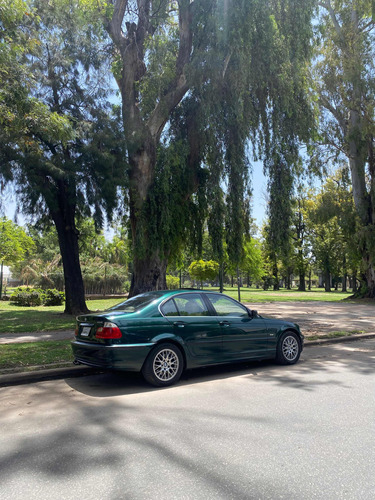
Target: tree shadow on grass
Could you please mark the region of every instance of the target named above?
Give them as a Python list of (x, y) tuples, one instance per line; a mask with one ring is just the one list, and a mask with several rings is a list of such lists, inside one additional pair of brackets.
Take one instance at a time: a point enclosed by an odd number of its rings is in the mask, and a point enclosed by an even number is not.
[(75, 317), (58, 311), (27, 309), (28, 310), (15, 308), (12, 310), (0, 311), (0, 333), (22, 333), (64, 329), (71, 329), (74, 333), (75, 323)]

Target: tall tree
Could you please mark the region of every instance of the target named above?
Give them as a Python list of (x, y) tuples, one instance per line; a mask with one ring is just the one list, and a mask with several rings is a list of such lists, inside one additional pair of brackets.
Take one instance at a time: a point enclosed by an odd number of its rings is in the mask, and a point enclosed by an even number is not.
[(25, 257), (32, 249), (34, 245), (32, 238), (29, 237), (22, 228), (13, 223), (11, 220), (1, 217), (0, 220), (0, 300), (2, 296), (3, 272), (3, 264), (12, 265), (22, 261)]
[[(114, 44), (114, 73), (122, 96), (122, 112), (129, 165), (129, 189), (130, 223), (133, 243), (134, 267), (131, 295), (156, 288), (165, 288), (165, 269), (177, 232), (172, 230), (172, 239), (164, 233), (160, 244), (155, 236), (155, 228), (171, 227), (174, 214), (174, 224), (180, 226), (179, 241), (186, 236), (184, 221), (176, 222), (181, 207), (190, 207), (184, 211), (194, 220), (208, 207), (207, 196), (210, 191), (216, 194), (225, 181), (227, 186), (226, 209), (227, 216), (226, 226), (230, 228), (228, 251), (234, 260), (240, 261), (245, 220), (248, 176), (247, 143), (250, 137), (263, 151), (274, 137), (291, 138), (281, 123), (294, 124), (293, 136), (307, 124), (309, 115), (301, 83), (309, 48), (310, 28), (313, 1), (239, 0), (113, 0), (111, 9), (103, 5), (106, 28)], [(169, 178), (158, 169), (161, 140), (168, 137), (164, 146), (176, 147), (175, 136), (180, 138), (179, 158), (168, 168)], [(179, 197), (173, 196), (174, 205), (169, 205), (170, 198), (160, 200), (160, 180), (175, 185), (175, 167), (179, 184)], [(215, 156), (221, 160), (213, 164)]]
[(375, 96), (374, 58), (375, 54), (375, 26), (372, 0), (320, 0), (320, 20), (318, 34), (318, 45), (315, 72), (320, 104), (322, 112), (321, 128), (322, 142), (333, 151), (336, 159), (342, 155), (346, 156), (350, 168), (355, 206), (361, 221), (361, 250), (366, 283), (366, 295), (375, 298), (375, 163), (374, 146), (375, 128), (374, 124)]
[(343, 279), (343, 290), (346, 285), (346, 277), (350, 270), (355, 277), (360, 261), (360, 254), (358, 250), (358, 234), (359, 218), (355, 210), (352, 193), (349, 183), (349, 173), (347, 168), (339, 168), (335, 174), (327, 178), (319, 193), (310, 192), (309, 197), (305, 201), (304, 218), (312, 252), (315, 256), (319, 265), (325, 276), (326, 288), (329, 292), (330, 275), (337, 278), (341, 275)]
[(90, 19), (92, 2), (73, 3), (61, 0), (52, 3), (45, 0), (35, 0), (32, 5), (41, 18), (38, 28), (38, 44), (29, 60), (36, 82), (29, 100), (42, 111), (38, 120), (25, 121), (22, 133), (13, 141), (16, 147), (9, 149), (8, 162), (3, 162), (3, 170), (8, 164), (11, 178), (16, 182), (20, 203), (24, 212), (37, 218), (44, 217), (53, 221), (57, 231), (64, 272), (66, 299), (65, 313), (73, 314), (87, 310), (79, 258), (79, 232), (77, 228), (77, 218), (93, 215), (98, 226), (102, 225), (105, 211), (110, 216), (116, 204), (120, 173), (125, 169), (121, 127), (116, 113), (112, 113), (107, 103), (108, 86), (105, 48), (101, 34), (101, 24)]

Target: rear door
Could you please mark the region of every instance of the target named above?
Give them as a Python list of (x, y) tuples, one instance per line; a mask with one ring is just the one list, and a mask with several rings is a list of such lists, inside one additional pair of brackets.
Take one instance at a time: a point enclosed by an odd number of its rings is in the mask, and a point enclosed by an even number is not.
[(223, 337), (223, 358), (227, 360), (242, 359), (261, 356), (267, 351), (268, 343), (268, 334), (265, 321), (259, 317), (251, 317), (248, 310), (243, 305), (227, 296), (219, 294), (207, 293), (205, 295), (214, 309), (216, 314), (216, 318), (221, 328)]
[(189, 293), (175, 296), (162, 305), (161, 310), (162, 314), (173, 324), (175, 335), (183, 339), (188, 349), (191, 356), (195, 358), (198, 364), (220, 362), (222, 358), (222, 330), (216, 318), (211, 315), (210, 311), (201, 294), (197, 293)]

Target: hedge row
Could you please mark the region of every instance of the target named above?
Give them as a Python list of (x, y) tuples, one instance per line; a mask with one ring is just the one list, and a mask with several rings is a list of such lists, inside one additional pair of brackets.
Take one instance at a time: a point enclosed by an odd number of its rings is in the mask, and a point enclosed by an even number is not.
[(43, 305), (44, 306), (55, 306), (62, 305), (65, 300), (65, 294), (55, 289), (53, 289), (41, 290), (43, 289), (17, 288), (10, 297), (10, 302), (18, 306), (31, 307)]

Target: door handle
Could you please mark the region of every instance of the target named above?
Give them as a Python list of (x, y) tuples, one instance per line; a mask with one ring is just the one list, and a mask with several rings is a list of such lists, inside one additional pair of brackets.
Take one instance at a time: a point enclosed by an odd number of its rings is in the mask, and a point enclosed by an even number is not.
[(184, 328), (185, 327), (185, 323), (183, 322), (174, 322), (174, 324), (173, 322), (174, 326), (176, 326), (180, 328)]
[(219, 322), (220, 326), (227, 327), (231, 326), (229, 325), (231, 324), (227, 321), (221, 321)]

